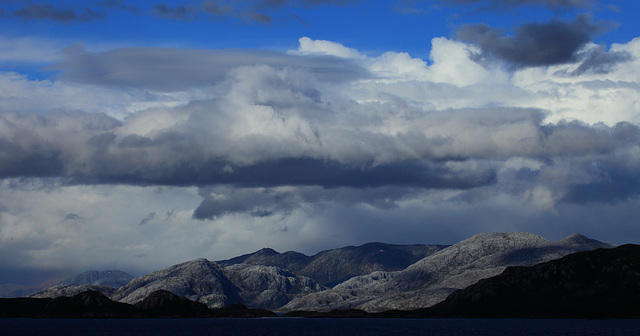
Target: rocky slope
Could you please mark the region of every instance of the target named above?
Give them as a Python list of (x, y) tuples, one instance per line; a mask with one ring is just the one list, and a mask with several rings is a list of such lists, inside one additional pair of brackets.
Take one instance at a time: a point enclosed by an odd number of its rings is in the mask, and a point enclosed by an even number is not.
[(393, 272), (377, 272), (352, 278), (326, 291), (312, 294), (293, 300), (278, 310), (284, 311), (301, 310), (328, 311), (334, 309), (358, 308), (371, 312), (393, 309), (402, 309), (407, 310), (430, 306), (445, 299), (453, 291), (473, 284), (479, 280), (499, 274), (508, 266), (519, 265), (531, 265), (544, 261), (556, 259), (575, 252), (611, 246), (576, 234), (556, 242), (549, 241), (539, 236), (527, 233), (489, 233), (478, 235), (437, 252), (422, 259), (401, 271)]
[(584, 317), (593, 318), (640, 317), (640, 246), (631, 244), (609, 249), (602, 249), (577, 253), (555, 260), (528, 267), (509, 267), (501, 274), (481, 281), (464, 289), (456, 291), (445, 300), (428, 311), (431, 316), (494, 317)]
[(227, 266), (239, 264), (270, 266), (278, 267), (299, 275), (311, 278), (323, 286), (333, 286), (355, 276), (368, 274), (374, 271), (396, 271), (401, 270), (417, 261), (442, 249), (447, 246), (441, 245), (397, 245), (378, 243), (370, 243), (360, 246), (353, 246), (323, 251), (313, 256), (309, 256), (296, 252), (279, 253), (271, 249), (266, 248), (253, 253), (227, 260), (218, 261), (219, 265)]
[(321, 291), (327, 289), (310, 278), (296, 275), (292, 273), (277, 267), (256, 265), (238, 264), (225, 267), (224, 272), (227, 276), (240, 290), (239, 294), (244, 304), (250, 307), (258, 307), (266, 309), (275, 309), (287, 303), (293, 299), (308, 294)]
[(272, 266), (278, 267), (286, 270), (295, 272), (305, 267), (309, 262), (313, 258), (298, 252), (291, 251), (280, 253), (270, 248), (264, 248), (253, 253), (247, 254), (226, 260), (217, 261), (215, 262), (222, 266), (229, 266), (239, 264), (253, 265)]
[(135, 278), (130, 282), (116, 291), (111, 297), (112, 300), (133, 304), (138, 303), (157, 290), (166, 290), (194, 301), (203, 303), (210, 308), (218, 308), (233, 303), (242, 302), (239, 293), (240, 289), (233, 284), (225, 275), (222, 270), (217, 264), (206, 259), (199, 259), (179, 264)]
[(69, 297), (88, 291), (95, 291), (100, 293), (108, 297), (112, 295), (117, 290), (112, 287), (92, 285), (79, 285), (73, 286), (65, 284), (56, 284), (42, 291), (32, 295), (29, 297), (36, 298), (55, 298), (64, 296)]

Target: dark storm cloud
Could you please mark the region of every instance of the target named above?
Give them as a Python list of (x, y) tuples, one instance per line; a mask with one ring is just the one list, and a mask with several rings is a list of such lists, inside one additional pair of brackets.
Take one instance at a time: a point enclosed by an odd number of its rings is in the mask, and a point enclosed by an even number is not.
[[(495, 181), (495, 173), (491, 170), (483, 170), (464, 173), (453, 171), (442, 165), (430, 163), (399, 163), (381, 166), (363, 167), (306, 158), (283, 159), (257, 163), (249, 166), (236, 168), (231, 173), (224, 169), (229, 166), (225, 161), (183, 162), (172, 162), (166, 165), (160, 163), (157, 167), (143, 167), (122, 162), (133, 158), (129, 155), (119, 157), (96, 150), (95, 160), (92, 164), (92, 172), (76, 172), (67, 176), (72, 178), (73, 183), (94, 183), (148, 185), (172, 185), (179, 186), (224, 184), (245, 187), (308, 186), (367, 188), (392, 185), (397, 186), (436, 189), (448, 188), (465, 189), (490, 184)], [(139, 162), (144, 166), (149, 163)]]
[(99, 53), (86, 52), (80, 47), (73, 47), (65, 50), (63, 60), (52, 68), (60, 71), (60, 78), (69, 81), (92, 84), (149, 88), (164, 91), (184, 90), (193, 87), (199, 87), (216, 84), (226, 77), (229, 70), (248, 64), (262, 64), (279, 68), (297, 68), (310, 72), (320, 79), (335, 82), (365, 78), (369, 76), (365, 69), (348, 60), (330, 56), (297, 56), (282, 52), (255, 50), (203, 50), (144, 48), (128, 48)]
[(36, 3), (27, 5), (13, 12), (15, 16), (25, 20), (51, 20), (57, 22), (67, 23), (78, 22), (87, 22), (104, 18), (105, 14), (98, 12), (86, 7), (83, 11), (77, 12), (73, 9), (67, 9), (59, 8), (49, 4), (34, 4)]
[(497, 58), (517, 67), (543, 66), (576, 62), (576, 54), (594, 35), (605, 30), (604, 26), (591, 23), (587, 17), (582, 16), (571, 22), (552, 21), (547, 23), (530, 23), (517, 27), (513, 36), (505, 36), (503, 31), (484, 24), (470, 25), (465, 25), (457, 31), (457, 39), (473, 43), (481, 47), (481, 54), (473, 56), (478, 59), (487, 58)]
[(194, 210), (193, 217), (197, 219), (211, 219), (234, 213), (246, 213), (256, 217), (266, 217), (271, 215), (275, 212), (284, 213), (290, 212), (295, 206), (295, 195), (287, 192), (278, 192), (274, 190), (265, 190), (255, 191), (251, 189), (233, 189), (227, 188), (222, 195), (213, 194), (201, 195), (205, 198), (198, 207)]
[(388, 186), (375, 188), (324, 188), (320, 187), (274, 188), (234, 188), (225, 186), (199, 188), (199, 193), (203, 200), (193, 213), (193, 219), (212, 219), (232, 214), (245, 214), (253, 217), (285, 216), (307, 204), (323, 205), (334, 203), (349, 206), (366, 205), (381, 209), (393, 209), (399, 207), (399, 202), (410, 198), (419, 193), (418, 189)]
[[(457, 174), (441, 164), (422, 162), (400, 162), (382, 165), (356, 166), (331, 161), (306, 158), (276, 160), (238, 168), (231, 172), (225, 172), (222, 167), (207, 170), (206, 176), (201, 176), (202, 182), (197, 184), (231, 184), (248, 187), (263, 186), (296, 185), (306, 186), (317, 185), (331, 188), (344, 186), (359, 188), (391, 185), (424, 188), (444, 188), (465, 189), (493, 183), (495, 176), (494, 172), (490, 170), (478, 171), (468, 175)], [(213, 175), (211, 171), (221, 172)]]

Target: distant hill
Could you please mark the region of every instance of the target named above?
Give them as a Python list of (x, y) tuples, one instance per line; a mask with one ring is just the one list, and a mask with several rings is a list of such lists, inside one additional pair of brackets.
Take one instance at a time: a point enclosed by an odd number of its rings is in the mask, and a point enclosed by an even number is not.
[(48, 297), (53, 298), (60, 296), (72, 296), (88, 290), (97, 290), (106, 295), (110, 295), (114, 290), (126, 284), (133, 279), (133, 276), (123, 271), (117, 270), (113, 270), (99, 271), (91, 270), (63, 280), (50, 280), (41, 285), (37, 286), (0, 285), (0, 297), (4, 298), (23, 297), (30, 296), (42, 298)]
[(134, 277), (126, 272), (118, 270), (112, 270), (98, 271), (92, 270), (80, 274), (70, 278), (64, 279), (58, 283), (72, 286), (91, 285), (102, 286), (106, 286), (114, 288), (119, 288), (130, 282)]
[(129, 283), (134, 277), (126, 272), (117, 270), (96, 271), (91, 270), (63, 280), (34, 294), (30, 293), (30, 296), (36, 298), (54, 298), (62, 296), (70, 297), (83, 292), (90, 291), (98, 291), (104, 295), (109, 296), (113, 294), (115, 290)]

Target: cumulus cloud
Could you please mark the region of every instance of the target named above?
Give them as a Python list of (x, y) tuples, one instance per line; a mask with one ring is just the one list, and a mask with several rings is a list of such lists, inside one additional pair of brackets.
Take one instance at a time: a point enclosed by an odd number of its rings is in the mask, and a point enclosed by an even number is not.
[(594, 35), (603, 30), (603, 26), (591, 23), (587, 17), (582, 16), (571, 22), (551, 21), (547, 23), (530, 23), (517, 27), (514, 36), (503, 36), (504, 32), (484, 24), (472, 25), (465, 25), (457, 31), (457, 38), (464, 41), (472, 42), (481, 48), (482, 53), (475, 56), (479, 58), (493, 57), (504, 61), (516, 67), (539, 66), (545, 66), (572, 62), (576, 62), (576, 53), (589, 42)]
[(299, 39), (299, 47), (295, 54), (308, 55), (324, 55), (335, 56), (345, 58), (361, 58), (363, 57), (357, 50), (343, 46), (342, 44), (324, 40), (313, 40), (307, 37), (303, 37)]

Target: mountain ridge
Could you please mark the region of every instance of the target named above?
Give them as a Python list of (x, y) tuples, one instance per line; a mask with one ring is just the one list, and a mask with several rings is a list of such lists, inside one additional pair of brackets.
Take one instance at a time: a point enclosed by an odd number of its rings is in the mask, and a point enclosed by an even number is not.
[(226, 260), (217, 261), (219, 265), (227, 266), (238, 264), (246, 264), (278, 267), (300, 275), (312, 278), (322, 285), (331, 287), (354, 276), (365, 274), (378, 270), (392, 271), (403, 269), (422, 258), (438, 251), (449, 245), (429, 245), (421, 244), (401, 245), (371, 242), (358, 246), (349, 246), (321, 251), (311, 256), (306, 255), (299, 252), (291, 251), (280, 253), (270, 248), (263, 248), (258, 251)]
[[(453, 245), (399, 245), (372, 243), (323, 251), (311, 256), (291, 251), (280, 253), (270, 248), (264, 248), (255, 252), (216, 262), (201, 258), (181, 263), (135, 278), (120, 288), (59, 285), (39, 297), (56, 297), (62, 295), (72, 295), (87, 289), (96, 290), (117, 301), (136, 305), (157, 290), (164, 290), (214, 308), (239, 303), (252, 307), (283, 312), (298, 310), (324, 311), (356, 308), (369, 312), (378, 312), (391, 309), (407, 310), (428, 307), (442, 301), (454, 291), (500, 273), (508, 266), (525, 266), (562, 257), (574, 252), (612, 246), (576, 233), (554, 242), (530, 233), (485, 233), (476, 235)], [(332, 279), (345, 279), (331, 287), (323, 284), (331, 283)]]
[[(430, 306), (445, 299), (453, 290), (466, 287), (478, 281), (501, 273), (507, 266), (518, 265), (529, 265), (548, 260), (556, 259), (571, 253), (601, 247), (608, 247), (612, 245), (592, 240), (582, 236), (567, 237), (555, 242), (550, 241), (540, 236), (528, 233), (482, 233), (450, 246), (420, 260), (401, 271), (393, 272), (376, 272), (352, 278), (328, 290), (294, 300), (281, 308), (282, 311), (297, 310), (328, 311), (334, 309), (345, 309), (356, 308), (371, 312), (393, 309), (407, 310)], [(506, 258), (511, 255), (519, 255), (520, 259)], [(523, 258), (528, 254), (531, 258)]]

